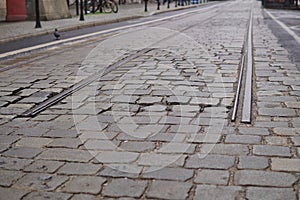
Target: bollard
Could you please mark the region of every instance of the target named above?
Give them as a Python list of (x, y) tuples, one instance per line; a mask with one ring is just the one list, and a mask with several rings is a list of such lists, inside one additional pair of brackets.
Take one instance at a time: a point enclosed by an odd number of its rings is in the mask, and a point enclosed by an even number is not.
[(145, 7), (144, 12), (145, 12), (149, 11), (147, 10), (147, 6), (148, 0), (145, 0)]
[(78, 0), (75, 1), (76, 7), (76, 14), (78, 17), (79, 13), (79, 4)]
[(39, 6), (39, 0), (35, 0), (35, 4), (36, 14), (36, 23), (35, 28), (42, 28), (40, 21), (40, 17)]
[(84, 21), (83, 7), (83, 0), (80, 0), (80, 21)]
[(84, 0), (84, 10), (85, 14), (88, 14), (88, 7), (87, 0)]

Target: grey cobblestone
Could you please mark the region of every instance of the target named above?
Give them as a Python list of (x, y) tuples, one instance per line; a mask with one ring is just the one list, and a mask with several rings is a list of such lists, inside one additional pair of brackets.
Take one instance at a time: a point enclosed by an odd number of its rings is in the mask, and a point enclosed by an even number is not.
[(40, 148), (24, 147), (14, 147), (4, 152), (3, 155), (10, 157), (22, 158), (26, 158), (30, 159), (35, 157), (42, 152), (42, 149)]
[(196, 147), (196, 145), (195, 144), (181, 143), (163, 143), (158, 151), (158, 152), (163, 153), (186, 153), (190, 154), (194, 152)]
[(73, 178), (66, 183), (64, 185), (61, 190), (65, 192), (78, 193), (79, 193), (98, 194), (101, 190), (102, 186), (102, 184), (107, 180), (101, 177), (87, 176), (77, 176)]
[(257, 171), (253, 170), (242, 170), (236, 172), (235, 175), (234, 179), (234, 183), (238, 185), (245, 185), (250, 186), (248, 185), (257, 186), (264, 186), (283, 187), (291, 187), (293, 183), (297, 180), (294, 176), (288, 173), (278, 172)]
[(139, 156), (139, 154), (138, 153), (130, 152), (122, 152), (112, 151), (109, 151), (105, 152), (101, 152), (95, 156), (96, 159), (103, 163), (129, 163), (135, 161), (136, 161)]
[(137, 178), (141, 172), (143, 168), (135, 165), (129, 165), (127, 166), (122, 164), (118, 165), (114, 165), (116, 164), (112, 165), (105, 166), (103, 170), (99, 173), (101, 176), (118, 178), (122, 178), (126, 177), (131, 178)]
[(253, 154), (256, 155), (272, 156), (289, 157), (291, 156), (290, 149), (289, 147), (276, 146), (264, 145), (254, 145), (253, 148)]
[(59, 187), (61, 185), (68, 180), (68, 177), (64, 176), (60, 176), (47, 174), (41, 173), (30, 173), (28, 174), (27, 174), (16, 182), (14, 185), (14, 187), (16, 187), (27, 190), (35, 190), (52, 191)]
[(205, 154), (210, 153), (210, 154), (227, 155), (246, 155), (249, 153), (249, 149), (248, 148), (246, 145), (238, 144), (203, 144), (200, 149), (201, 154)]
[(189, 157), (185, 165), (185, 167), (190, 168), (198, 168), (217, 169), (228, 169), (234, 165), (235, 158), (234, 156), (220, 155), (207, 155), (207, 156), (203, 158), (199, 157), (199, 156), (205, 156), (200, 154), (199, 154), (198, 156), (197, 154)]
[(238, 169), (265, 169), (269, 166), (268, 161), (268, 159), (264, 157), (252, 156), (242, 156), (239, 158)]
[(192, 186), (192, 184), (184, 182), (180, 182), (162, 181), (153, 181), (147, 193), (147, 197), (149, 198), (162, 199), (185, 199), (188, 197), (188, 193), (190, 189)]
[(245, 135), (270, 135), (269, 131), (267, 130), (269, 129), (263, 128), (254, 128), (250, 127), (244, 128), (246, 127), (240, 127), (239, 129), (239, 133)]
[(260, 136), (244, 135), (235, 135), (231, 134), (226, 136), (225, 143), (229, 143), (242, 144), (260, 144), (261, 140), (261, 137)]
[(151, 167), (149, 168), (143, 172), (142, 177), (145, 178), (150, 178), (156, 180), (167, 180), (182, 181), (186, 181), (194, 176), (194, 171), (189, 169), (177, 168), (159, 168)]
[(83, 162), (87, 162), (93, 158), (93, 157), (88, 151), (75, 149), (68, 149), (60, 148), (56, 148), (54, 149), (48, 149), (42, 152), (38, 157), (38, 159), (48, 160), (65, 161)]
[(152, 166), (170, 166), (168, 165), (175, 166), (183, 166), (186, 156), (180, 154), (176, 155), (168, 154), (164, 154), (146, 153), (142, 153), (138, 162), (139, 165)]
[(70, 194), (54, 192), (33, 192), (27, 195), (22, 199), (27, 200), (40, 200), (51, 199), (68, 200), (72, 195)]
[(23, 171), (28, 172), (41, 172), (54, 173), (59, 168), (63, 165), (64, 165), (64, 162), (53, 161), (41, 160), (37, 160), (23, 169), (25, 170)]
[(290, 188), (266, 188), (252, 187), (248, 187), (247, 190), (246, 195), (247, 199), (252, 200), (263, 199), (267, 200), (282, 199), (296, 200), (297, 198), (295, 192)]
[(194, 181), (195, 183), (200, 184), (210, 184), (223, 185), (227, 185), (227, 184), (229, 180), (229, 171), (219, 170), (200, 170)]
[(28, 191), (24, 190), (17, 189), (13, 188), (6, 188), (0, 187), (0, 191), (1, 199), (6, 200), (10, 199), (12, 200), (16, 199), (20, 199), (28, 193)]
[(139, 198), (144, 192), (148, 182), (139, 180), (123, 179), (113, 179), (108, 185), (104, 187), (102, 193), (104, 196), (115, 197), (119, 197), (123, 196), (130, 197), (134, 197)]
[(10, 186), (16, 181), (24, 175), (22, 172), (16, 171), (0, 170), (0, 177), (1, 175), (0, 186), (10, 187), (8, 186)]
[(153, 142), (142, 142), (128, 141), (130, 142), (125, 142), (121, 144), (119, 148), (123, 150), (125, 150), (133, 152), (145, 152), (154, 150), (155, 146), (155, 143)]
[(202, 185), (198, 185), (196, 189), (196, 193), (195, 194), (194, 199), (209, 200), (213, 199), (216, 200), (227, 200), (238, 199), (240, 196), (239, 192), (243, 189), (241, 187), (231, 186), (218, 186)]
[(274, 128), (274, 133), (278, 135), (283, 135), (283, 136), (287, 135), (287, 136), (291, 135), (291, 136), (300, 134), (300, 128)]
[(102, 165), (98, 164), (80, 163), (66, 163), (65, 165), (58, 170), (57, 174), (68, 175), (91, 175), (95, 174), (101, 169)]
[(34, 161), (30, 159), (22, 159), (14, 158), (4, 157), (0, 157), (0, 168), (5, 169), (15, 170), (19, 170), (24, 169), (24, 167), (32, 163)]
[(275, 171), (287, 171), (292, 172), (290, 171), (299, 172), (300, 170), (300, 159), (293, 159), (275, 158), (271, 158), (271, 169)]

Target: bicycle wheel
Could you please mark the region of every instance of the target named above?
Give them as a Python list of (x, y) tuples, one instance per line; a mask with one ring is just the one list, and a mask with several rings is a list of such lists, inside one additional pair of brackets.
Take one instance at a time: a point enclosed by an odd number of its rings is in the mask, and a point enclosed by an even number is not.
[(113, 11), (112, 8), (112, 4), (110, 2), (106, 1), (104, 1), (103, 4), (103, 11), (106, 13), (111, 13)]
[[(93, 12), (93, 2), (90, 0), (88, 1), (87, 2), (87, 10), (91, 12)], [(94, 1), (94, 12), (95, 12), (99, 9), (99, 5), (97, 4), (100, 4), (96, 1)]]
[(115, 13), (119, 12), (118, 11), (118, 7), (117, 3), (113, 0), (107, 0), (111, 3), (112, 11)]

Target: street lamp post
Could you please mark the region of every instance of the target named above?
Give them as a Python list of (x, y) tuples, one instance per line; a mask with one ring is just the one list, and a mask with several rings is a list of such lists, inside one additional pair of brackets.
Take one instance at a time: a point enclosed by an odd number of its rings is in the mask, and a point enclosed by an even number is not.
[(83, 0), (80, 0), (80, 21), (84, 21), (83, 7)]
[(39, 4), (39, 0), (35, 0), (35, 4), (36, 16), (36, 23), (35, 28), (42, 28), (40, 20)]

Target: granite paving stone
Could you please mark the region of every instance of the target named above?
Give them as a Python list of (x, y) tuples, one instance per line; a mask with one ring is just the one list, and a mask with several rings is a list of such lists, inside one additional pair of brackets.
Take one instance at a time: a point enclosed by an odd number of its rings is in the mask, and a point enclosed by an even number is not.
[(162, 168), (154, 167), (150, 167), (144, 171), (142, 177), (144, 178), (148, 178), (156, 180), (167, 180), (182, 181), (186, 181), (194, 176), (194, 171), (190, 169), (178, 168), (167, 168), (169, 167)]
[(148, 192), (146, 194), (148, 198), (161, 199), (185, 199), (188, 197), (188, 193), (190, 190), (193, 184), (185, 182), (165, 181), (160, 181), (156, 180), (152, 182)]
[(42, 173), (28, 173), (20, 179), (14, 184), (14, 187), (16, 187), (27, 190), (38, 190), (49, 191), (53, 191), (69, 179), (67, 176), (61, 176), (48, 174)]
[(290, 149), (289, 147), (276, 146), (266, 145), (254, 145), (253, 148), (253, 153), (254, 155), (265, 156), (274, 156), (285, 157), (289, 157), (291, 156)]
[(41, 148), (25, 147), (13, 147), (3, 153), (4, 156), (19, 158), (25, 158), (30, 159), (34, 158), (43, 151)]
[(51, 149), (53, 148), (51, 148), (42, 152), (38, 157), (38, 159), (48, 160), (63, 161), (85, 162), (87, 162), (93, 158), (93, 157), (89, 151), (76, 149), (57, 148)]
[(200, 170), (197, 175), (194, 181), (195, 183), (200, 184), (210, 184), (223, 185), (227, 185), (227, 184), (229, 180), (229, 171), (221, 170)]
[(297, 180), (296, 177), (291, 174), (282, 172), (270, 172), (266, 171), (250, 170), (240, 170), (235, 173), (234, 179), (234, 183), (238, 185), (257, 186), (262, 186), (283, 187), (291, 187), (295, 182)]
[(1, 170), (0, 171), (0, 175), (1, 177), (0, 182), (0, 186), (3, 186), (7, 187), (11, 186), (14, 182), (21, 178), (24, 174), (22, 172), (18, 171)]
[(10, 200), (16, 199), (20, 199), (25, 196), (28, 192), (29, 191), (18, 189), (12, 188), (8, 188), (0, 187), (0, 191), (1, 199), (5, 200), (12, 199)]
[(296, 159), (278, 158), (271, 158), (271, 169), (274, 171), (286, 171), (290, 172), (294, 171), (295, 172), (299, 172), (300, 170), (300, 159)]
[(235, 161), (235, 157), (234, 156), (222, 155), (212, 155), (194, 154), (196, 155), (189, 156), (186, 162), (185, 167), (188, 168), (197, 168), (216, 169), (228, 169), (233, 166)]
[(107, 180), (101, 177), (89, 176), (77, 176), (75, 177), (74, 177), (62, 186), (62, 191), (70, 193), (82, 193), (93, 194), (97, 194), (101, 191), (103, 183), (107, 182), (105, 181)]
[(280, 200), (284, 199), (295, 200), (297, 199), (296, 195), (292, 188), (265, 188), (267, 187), (262, 188), (258, 187), (248, 187), (246, 193), (246, 198), (250, 200), (264, 199), (267, 200)]
[(241, 187), (233, 186), (224, 186), (204, 185), (197, 185), (195, 194), (194, 199), (209, 200), (213, 199), (216, 200), (228, 200), (237, 199), (242, 196), (240, 196), (240, 191), (242, 191), (242, 189)]
[(251, 156), (240, 156), (238, 165), (238, 169), (266, 169), (269, 165), (268, 160), (269, 159), (265, 157)]
[(39, 200), (52, 199), (63, 200), (67, 200), (73, 195), (65, 193), (51, 192), (32, 192), (30, 193), (23, 198), (25, 200)]
[(110, 182), (103, 188), (102, 193), (104, 196), (113, 197), (118, 197), (122, 196), (127, 197), (134, 197), (138, 198), (141, 197), (145, 190), (148, 182), (140, 180), (135, 180), (120, 178), (122, 179), (114, 179)]
[(57, 169), (64, 165), (64, 162), (55, 161), (39, 160), (35, 160), (34, 162), (27, 166), (23, 169), (26, 172), (41, 172), (53, 173), (57, 171)]

